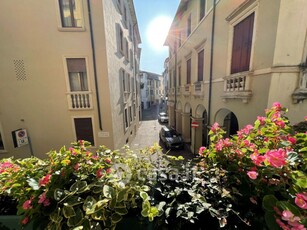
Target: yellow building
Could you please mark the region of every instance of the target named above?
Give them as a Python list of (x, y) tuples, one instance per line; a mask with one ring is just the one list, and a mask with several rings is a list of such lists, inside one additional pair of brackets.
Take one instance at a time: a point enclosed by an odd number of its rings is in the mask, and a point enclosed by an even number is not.
[(95, 1), (91, 0), (50, 0), (46, 1), (34, 0), (21, 1), (17, 0), (0, 1), (0, 21), (1, 26), (0, 47), (0, 146), (0, 158), (13, 155), (17, 157), (28, 157), (32, 152), (35, 156), (44, 157), (46, 152), (52, 149), (57, 149), (64, 145), (69, 147), (71, 142), (80, 139), (84, 139), (90, 141), (94, 147), (105, 145), (112, 149), (121, 148), (124, 144), (132, 142), (139, 124), (140, 105), (138, 72), (141, 49), (137, 47), (141, 41), (138, 29), (138, 25), (132, 0)]
[(168, 106), (170, 117), (170, 125), (176, 128), (183, 136), (185, 141), (191, 144), (192, 152), (197, 153), (200, 146), (207, 145), (207, 135), (208, 129), (214, 122), (218, 122), (227, 131), (227, 135), (235, 134), (237, 130), (255, 121), (258, 115), (264, 115), (264, 109), (271, 107), (274, 102), (279, 102), (289, 109), (288, 116), (292, 124), (302, 121), (307, 114), (307, 32), (307, 5), (305, 0), (181, 0), (165, 43), (169, 48), (169, 61)]

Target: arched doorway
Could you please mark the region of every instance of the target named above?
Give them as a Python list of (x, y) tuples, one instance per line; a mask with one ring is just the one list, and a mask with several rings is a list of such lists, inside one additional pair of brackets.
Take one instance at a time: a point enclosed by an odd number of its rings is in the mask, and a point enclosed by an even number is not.
[(182, 133), (184, 140), (184, 141), (189, 143), (191, 140), (191, 124), (192, 120), (191, 117), (192, 113), (192, 109), (189, 103), (186, 103), (183, 110), (182, 117)]
[(195, 116), (196, 119), (199, 124), (199, 128), (197, 128), (197, 132), (196, 135), (200, 136), (200, 143), (198, 143), (202, 146), (207, 146), (207, 138), (208, 133), (207, 126), (207, 112), (205, 108), (201, 103), (200, 105), (198, 105), (196, 109)]
[(238, 120), (235, 114), (231, 111), (227, 109), (220, 109), (217, 113), (215, 117), (215, 121), (221, 125), (222, 127), (226, 132), (225, 136), (228, 137), (232, 136), (230, 135), (235, 135), (239, 129), (239, 125)]

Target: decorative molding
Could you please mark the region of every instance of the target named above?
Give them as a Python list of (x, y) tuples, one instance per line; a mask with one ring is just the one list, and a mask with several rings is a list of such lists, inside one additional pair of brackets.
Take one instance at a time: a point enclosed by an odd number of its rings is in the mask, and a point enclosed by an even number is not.
[(241, 14), (245, 12), (245, 11), (249, 11), (252, 7), (253, 9), (257, 3), (257, 0), (247, 0), (245, 1), (240, 5), (231, 13), (226, 17), (226, 21), (230, 22), (231, 21), (237, 17)]

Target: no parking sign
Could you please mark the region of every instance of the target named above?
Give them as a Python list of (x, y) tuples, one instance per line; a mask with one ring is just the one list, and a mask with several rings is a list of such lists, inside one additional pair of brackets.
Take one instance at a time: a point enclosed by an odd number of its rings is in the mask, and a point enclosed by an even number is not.
[(28, 145), (29, 143), (28, 137), (26, 129), (19, 129), (12, 132), (12, 133), (14, 145), (15, 149), (17, 147), (25, 146), (23, 145)]

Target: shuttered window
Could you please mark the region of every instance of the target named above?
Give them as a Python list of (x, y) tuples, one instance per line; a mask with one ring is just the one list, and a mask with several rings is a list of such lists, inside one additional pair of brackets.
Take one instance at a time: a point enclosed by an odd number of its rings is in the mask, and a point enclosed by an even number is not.
[(231, 74), (232, 74), (249, 70), (250, 60), (252, 42), (253, 32), (254, 17), (254, 13), (253, 13), (238, 24), (234, 27), (233, 45), (232, 52), (231, 70)]
[(94, 146), (95, 145), (94, 140), (92, 123), (92, 119), (90, 118), (74, 118), (75, 129), (76, 133), (77, 140), (85, 140), (91, 142), (92, 146)]
[(201, 50), (198, 54), (198, 82), (203, 81), (204, 67), (204, 50)]
[(68, 58), (67, 61), (67, 66), (69, 78), (70, 88), (71, 91), (88, 91), (87, 71), (86, 70), (86, 63), (84, 58)]
[(190, 84), (191, 82), (191, 59), (187, 60), (187, 84)]

